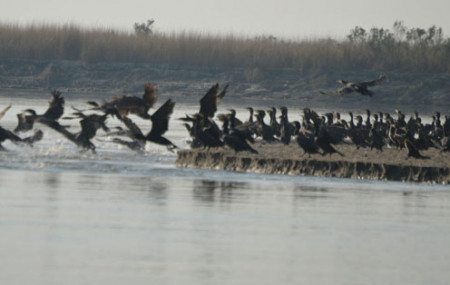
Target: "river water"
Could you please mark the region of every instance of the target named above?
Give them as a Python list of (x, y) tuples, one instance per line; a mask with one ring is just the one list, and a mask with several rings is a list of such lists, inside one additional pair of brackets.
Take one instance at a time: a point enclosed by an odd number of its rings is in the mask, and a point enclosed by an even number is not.
[[(3, 144), (9, 151), (0, 153), (0, 284), (341, 284), (449, 284), (450, 236), (450, 190), (448, 186), (437, 185), (237, 173), (176, 168), (174, 164), (177, 155), (162, 147), (148, 144), (146, 154), (140, 155), (111, 143), (107, 136), (94, 140), (98, 154), (83, 153), (56, 133), (42, 126), (44, 139), (32, 148), (7, 142)], [(11, 129), (17, 124), (15, 114), (31, 106), (40, 112), (45, 110), (48, 99), (12, 98), (3, 94), (0, 98), (0, 109), (12, 102), (14, 106), (0, 122), (2, 126)], [(179, 121), (172, 120), (167, 137), (180, 147), (185, 148), (186, 131)], [(196, 110), (197, 106), (176, 104), (174, 119)], [(86, 107), (82, 100), (67, 101), (67, 113), (71, 106)], [(67, 121), (73, 131), (77, 130), (77, 121)], [(135, 120), (144, 129), (146, 122)], [(116, 120), (109, 120), (110, 125), (119, 124)], [(245, 117), (245, 112), (238, 108), (238, 113)]]

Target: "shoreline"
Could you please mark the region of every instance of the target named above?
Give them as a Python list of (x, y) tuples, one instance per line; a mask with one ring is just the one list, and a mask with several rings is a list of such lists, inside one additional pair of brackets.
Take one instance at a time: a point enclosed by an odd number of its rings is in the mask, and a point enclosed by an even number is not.
[(387, 149), (382, 152), (366, 149), (357, 150), (352, 146), (341, 145), (337, 148), (346, 154), (343, 158), (337, 155), (328, 156), (312, 155), (309, 159), (307, 155), (302, 156), (302, 152), (298, 146), (266, 145), (256, 143), (255, 147), (261, 153), (256, 155), (248, 153), (235, 153), (228, 149), (207, 149), (179, 150), (176, 162), (176, 167), (245, 172), (251, 172), (269, 174), (294, 175), (324, 177), (379, 180), (409, 182), (422, 182), (436, 184), (450, 184), (450, 164), (446, 161), (450, 161), (450, 153), (441, 153), (437, 150), (424, 151), (424, 155), (429, 155), (431, 159), (419, 160), (411, 158), (406, 159), (406, 151), (394, 149)]

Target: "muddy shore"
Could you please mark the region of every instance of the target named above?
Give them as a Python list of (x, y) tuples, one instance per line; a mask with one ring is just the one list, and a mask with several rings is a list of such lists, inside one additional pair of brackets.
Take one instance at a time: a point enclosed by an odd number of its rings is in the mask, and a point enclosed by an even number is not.
[(304, 155), (302, 150), (296, 145), (283, 146), (279, 144), (267, 144), (257, 143), (253, 146), (258, 150), (259, 154), (251, 154), (246, 152), (236, 153), (228, 149), (213, 149), (209, 150), (199, 149), (178, 151), (177, 167), (194, 168), (275, 174), (331, 177), (398, 181), (411, 182), (421, 182), (441, 184), (450, 184), (450, 153), (444, 153), (434, 149), (423, 151), (423, 155), (428, 156), (430, 159), (420, 159), (408, 158), (405, 150), (390, 149), (386, 148), (382, 152), (368, 149), (357, 149), (352, 145), (340, 145), (336, 148), (344, 154), (343, 158), (337, 154), (324, 156), (316, 154), (310, 156)]

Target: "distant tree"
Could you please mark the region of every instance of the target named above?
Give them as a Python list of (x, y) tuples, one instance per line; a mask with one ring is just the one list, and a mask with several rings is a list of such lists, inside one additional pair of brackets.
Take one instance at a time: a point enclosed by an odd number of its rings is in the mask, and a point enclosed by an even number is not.
[(388, 30), (390, 29), (376, 28), (371, 28), (370, 33), (368, 36), (368, 42), (369, 46), (373, 49), (379, 49), (383, 47), (392, 47), (394, 43), (394, 35)]
[(407, 28), (404, 24), (403, 21), (395, 21), (393, 25), (394, 36), (397, 41), (401, 42), (405, 40), (406, 38)]
[(434, 25), (429, 28), (428, 29), (428, 33), (426, 39), (429, 45), (441, 45), (444, 39), (442, 29), (441, 27), (438, 28)]
[(412, 28), (407, 31), (406, 36), (407, 41), (413, 44), (417, 44), (424, 41), (425, 35), (426, 37), (427, 32), (425, 29), (419, 28)]
[(347, 34), (347, 38), (352, 42), (365, 42), (367, 35), (366, 30), (361, 27), (357, 26), (354, 29), (353, 28), (348, 36)]
[(140, 23), (135, 23), (134, 26), (135, 33), (138, 35), (150, 35), (153, 33), (153, 29), (152, 25), (153, 25), (155, 21), (152, 19), (148, 20), (146, 21), (148, 22)]

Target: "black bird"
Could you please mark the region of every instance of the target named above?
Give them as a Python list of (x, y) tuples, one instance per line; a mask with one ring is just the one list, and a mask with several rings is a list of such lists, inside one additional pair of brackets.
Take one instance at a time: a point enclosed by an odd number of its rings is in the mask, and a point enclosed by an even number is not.
[(265, 113), (263, 110), (257, 110), (257, 114), (256, 114), (258, 126), (257, 129), (257, 135), (261, 136), (263, 140), (270, 143), (278, 141), (276, 138), (274, 138), (275, 133), (273, 129), (273, 128), (268, 125), (266, 125), (264, 121)]
[(223, 143), (231, 148), (236, 152), (243, 151), (247, 151), (247, 150), (253, 153), (257, 153), (257, 151), (252, 148), (247, 142), (246, 140), (252, 140), (252, 142), (254, 142), (253, 138), (247, 133), (243, 131), (237, 130), (234, 127), (230, 130), (228, 125), (230, 124), (231, 125), (228, 118), (225, 118), (225, 119), (223, 123), (223, 132), (224, 136), (223, 139)]
[(376, 129), (375, 124), (371, 129), (369, 135), (369, 145), (371, 150), (374, 148), (380, 151), (383, 151), (384, 142), (384, 138), (380, 132)]
[(450, 136), (447, 136), (443, 138), (441, 142), (442, 146), (443, 147), (441, 151), (446, 152), (450, 152)]
[[(23, 139), (17, 136), (17, 135), (10, 131), (0, 126), (0, 152), (6, 150), (2, 145), (1, 143), (5, 141), (5, 140), (9, 140), (15, 143), (18, 143), (22, 142), (31, 145), (35, 142), (39, 141), (43, 138), (43, 134), (41, 130), (37, 130), (33, 136), (27, 137)], [(12, 106), (11, 104), (6, 107), (0, 112), (0, 119), (2, 118), (11, 107)]]
[(303, 129), (301, 130), (300, 130), (297, 136), (296, 141), (301, 148), (303, 149), (304, 153), (303, 155), (307, 153), (310, 158), (312, 154), (319, 153), (319, 148), (317, 144), (316, 143), (314, 134)]
[(60, 92), (56, 90), (52, 90), (52, 98), (49, 102), (49, 106), (45, 113), (39, 116), (33, 109), (28, 109), (17, 115), (18, 119), (18, 124), (14, 131), (15, 132), (22, 132), (28, 131), (32, 129), (35, 121), (37, 120), (44, 119), (49, 121), (52, 120), (56, 121), (63, 115), (64, 111), (64, 105), (65, 101)]
[[(357, 82), (352, 82), (344, 80), (338, 80), (337, 82), (343, 85), (344, 86), (334, 91), (335, 94), (342, 95), (347, 94), (355, 92), (359, 93), (362, 95), (370, 96), (371, 97), (374, 93), (367, 88), (371, 87), (376, 85), (379, 84), (386, 79), (386, 75), (380, 75), (379, 78), (378, 78), (374, 80)], [(323, 92), (321, 91), (322, 94), (328, 94), (327, 92)]]
[(150, 83), (146, 83), (144, 89), (144, 93), (141, 98), (136, 96), (121, 96), (115, 97), (111, 100), (100, 105), (99, 103), (92, 101), (88, 101), (87, 103), (95, 107), (91, 110), (100, 110), (109, 115), (115, 115), (119, 117), (127, 116), (129, 114), (134, 114), (144, 119), (151, 119), (151, 117), (148, 113), (149, 109), (154, 105), (158, 98), (157, 91), (156, 87)]
[(222, 99), (225, 95), (227, 89), (229, 85), (228, 84), (224, 87), (220, 93), (218, 92), (219, 88), (219, 84), (217, 83), (211, 87), (208, 91), (202, 98), (200, 101), (200, 109), (199, 113), (206, 117), (208, 117), (212, 118), (217, 110), (217, 105)]
[(318, 136), (317, 137), (316, 141), (317, 145), (323, 150), (322, 156), (323, 155), (329, 154), (331, 157), (331, 154), (336, 153), (342, 156), (344, 156), (342, 153), (337, 150), (331, 145), (333, 140), (324, 127), (320, 127)]
[[(132, 146), (142, 149), (145, 145), (145, 141), (149, 141), (157, 144), (164, 145), (170, 150), (178, 148), (169, 140), (162, 136), (168, 129), (169, 120), (174, 108), (175, 103), (169, 98), (161, 107), (150, 116), (152, 123), (152, 127), (150, 131), (147, 135), (144, 135), (141, 130), (130, 118), (126, 117), (122, 117), (121, 119), (130, 131), (129, 136), (135, 143), (130, 145), (120, 140), (112, 140), (125, 145), (133, 149), (135, 148), (130, 146)], [(140, 145), (142, 148), (139, 148)]]
[(36, 142), (42, 139), (43, 135), (42, 131), (41, 130), (37, 130), (34, 135), (23, 139), (18, 136), (12, 132), (0, 126), (0, 151), (4, 151), (6, 150), (2, 145), (2, 144), (5, 140), (9, 140), (15, 143), (25, 143), (31, 145), (35, 142)]
[(71, 119), (80, 118), (81, 120), (79, 122), (82, 129), (77, 133), (73, 133), (68, 131), (66, 126), (63, 126), (58, 122), (54, 120), (50, 120), (45, 118), (39, 118), (37, 122), (45, 125), (53, 129), (58, 132), (64, 136), (69, 140), (84, 150), (91, 150), (94, 154), (96, 148), (94, 144), (90, 140), (95, 137), (98, 129), (101, 128), (106, 132), (110, 131), (109, 130), (105, 123), (107, 118), (107, 114), (101, 115), (94, 114), (86, 115), (81, 111), (75, 108), (73, 109), (77, 112), (73, 113), (74, 117), (65, 117), (65, 119)]
[(357, 149), (361, 148), (359, 147), (365, 148), (369, 146), (369, 143), (367, 142), (364, 130), (360, 127), (355, 126), (353, 127), (349, 127), (347, 130), (347, 135), (356, 146)]
[(276, 113), (276, 108), (272, 106), (270, 110), (267, 110), (267, 114), (269, 115), (269, 119), (270, 119), (269, 125), (272, 129), (274, 133), (275, 136), (280, 137), (281, 133), (280, 132), (281, 125), (277, 122)]
[(295, 128), (289, 121), (288, 116), (288, 111), (287, 107), (280, 107), (281, 111), (280, 132), (280, 139), (285, 145), (289, 145), (292, 136), (294, 132)]
[(407, 158), (411, 157), (419, 159), (429, 159), (429, 157), (425, 156), (422, 155), (412, 141), (408, 138), (407, 137), (404, 141), (404, 145), (407, 150), (408, 150), (408, 154)]
[[(185, 125), (192, 139), (191, 148), (207, 147), (209, 148), (214, 147), (222, 147), (224, 144), (222, 138), (223, 133), (214, 121), (210, 118), (204, 116), (203, 114), (198, 113), (192, 116), (193, 120), (193, 126), (186, 124)], [(227, 123), (228, 126), (228, 120)]]
[(253, 124), (254, 122), (253, 117), (254, 113), (254, 109), (252, 107), (248, 107), (246, 108), (249, 112), (249, 118), (247, 122), (244, 123), (246, 123)]
[(246, 140), (241, 137), (235, 133), (232, 132), (231, 134), (225, 135), (224, 139), (224, 143), (231, 148), (236, 152), (243, 151), (250, 151), (251, 153), (258, 154), (258, 152), (249, 145)]

